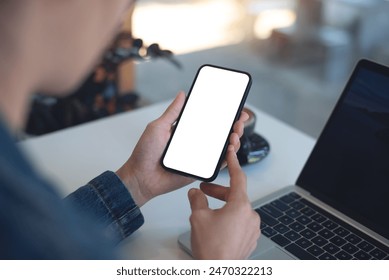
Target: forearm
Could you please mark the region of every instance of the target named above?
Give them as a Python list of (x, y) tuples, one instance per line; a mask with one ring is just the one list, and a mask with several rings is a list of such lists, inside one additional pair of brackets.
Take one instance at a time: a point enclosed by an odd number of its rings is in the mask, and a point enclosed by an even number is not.
[(130, 193), (115, 173), (110, 171), (106, 171), (92, 180), (86, 185), (80, 188), (64, 199), (72, 204), (82, 212), (106, 227), (106, 232), (115, 239), (119, 241), (130, 235), (140, 227), (144, 223), (144, 219), (139, 208), (134, 201)]

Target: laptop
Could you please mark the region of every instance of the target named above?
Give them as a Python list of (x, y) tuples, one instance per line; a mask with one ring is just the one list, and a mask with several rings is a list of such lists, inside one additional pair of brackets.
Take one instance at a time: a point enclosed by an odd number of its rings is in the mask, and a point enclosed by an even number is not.
[[(295, 184), (256, 201), (252, 205), (261, 217), (261, 234), (257, 247), (250, 258), (259, 259), (389, 259), (389, 81), (389, 68), (367, 60), (360, 60), (356, 66), (344, 90)], [(179, 246), (191, 255), (190, 232), (187, 232), (178, 237)]]

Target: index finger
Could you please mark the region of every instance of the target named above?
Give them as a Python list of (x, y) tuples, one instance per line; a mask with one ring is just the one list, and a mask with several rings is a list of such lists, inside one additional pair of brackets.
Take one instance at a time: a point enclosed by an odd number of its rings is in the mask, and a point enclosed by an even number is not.
[(230, 177), (230, 194), (228, 197), (228, 201), (232, 200), (233, 199), (239, 199), (243, 197), (247, 199), (247, 187), (246, 189), (247, 183), (246, 176), (240, 167), (238, 159), (233, 146), (229, 144), (227, 154), (227, 164)]

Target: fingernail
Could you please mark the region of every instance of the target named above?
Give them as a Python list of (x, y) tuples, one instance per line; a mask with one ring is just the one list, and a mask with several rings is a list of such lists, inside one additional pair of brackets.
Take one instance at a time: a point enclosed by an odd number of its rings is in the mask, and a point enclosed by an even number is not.
[(194, 188), (190, 189), (188, 192), (188, 196), (191, 197), (194, 195), (195, 195), (196, 191), (198, 191)]

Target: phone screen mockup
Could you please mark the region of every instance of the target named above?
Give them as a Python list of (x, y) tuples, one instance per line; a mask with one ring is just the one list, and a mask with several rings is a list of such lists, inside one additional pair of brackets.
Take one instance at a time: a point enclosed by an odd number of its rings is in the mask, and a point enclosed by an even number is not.
[(239, 71), (211, 65), (202, 65), (198, 71), (179, 118), (173, 133), (168, 143), (161, 160), (162, 166), (171, 171), (196, 178), (205, 181), (213, 181), (216, 177), (220, 168), (228, 143), (228, 137), (232, 131), (233, 125), (239, 116), (249, 91), (251, 84), (251, 76), (247, 73)]

